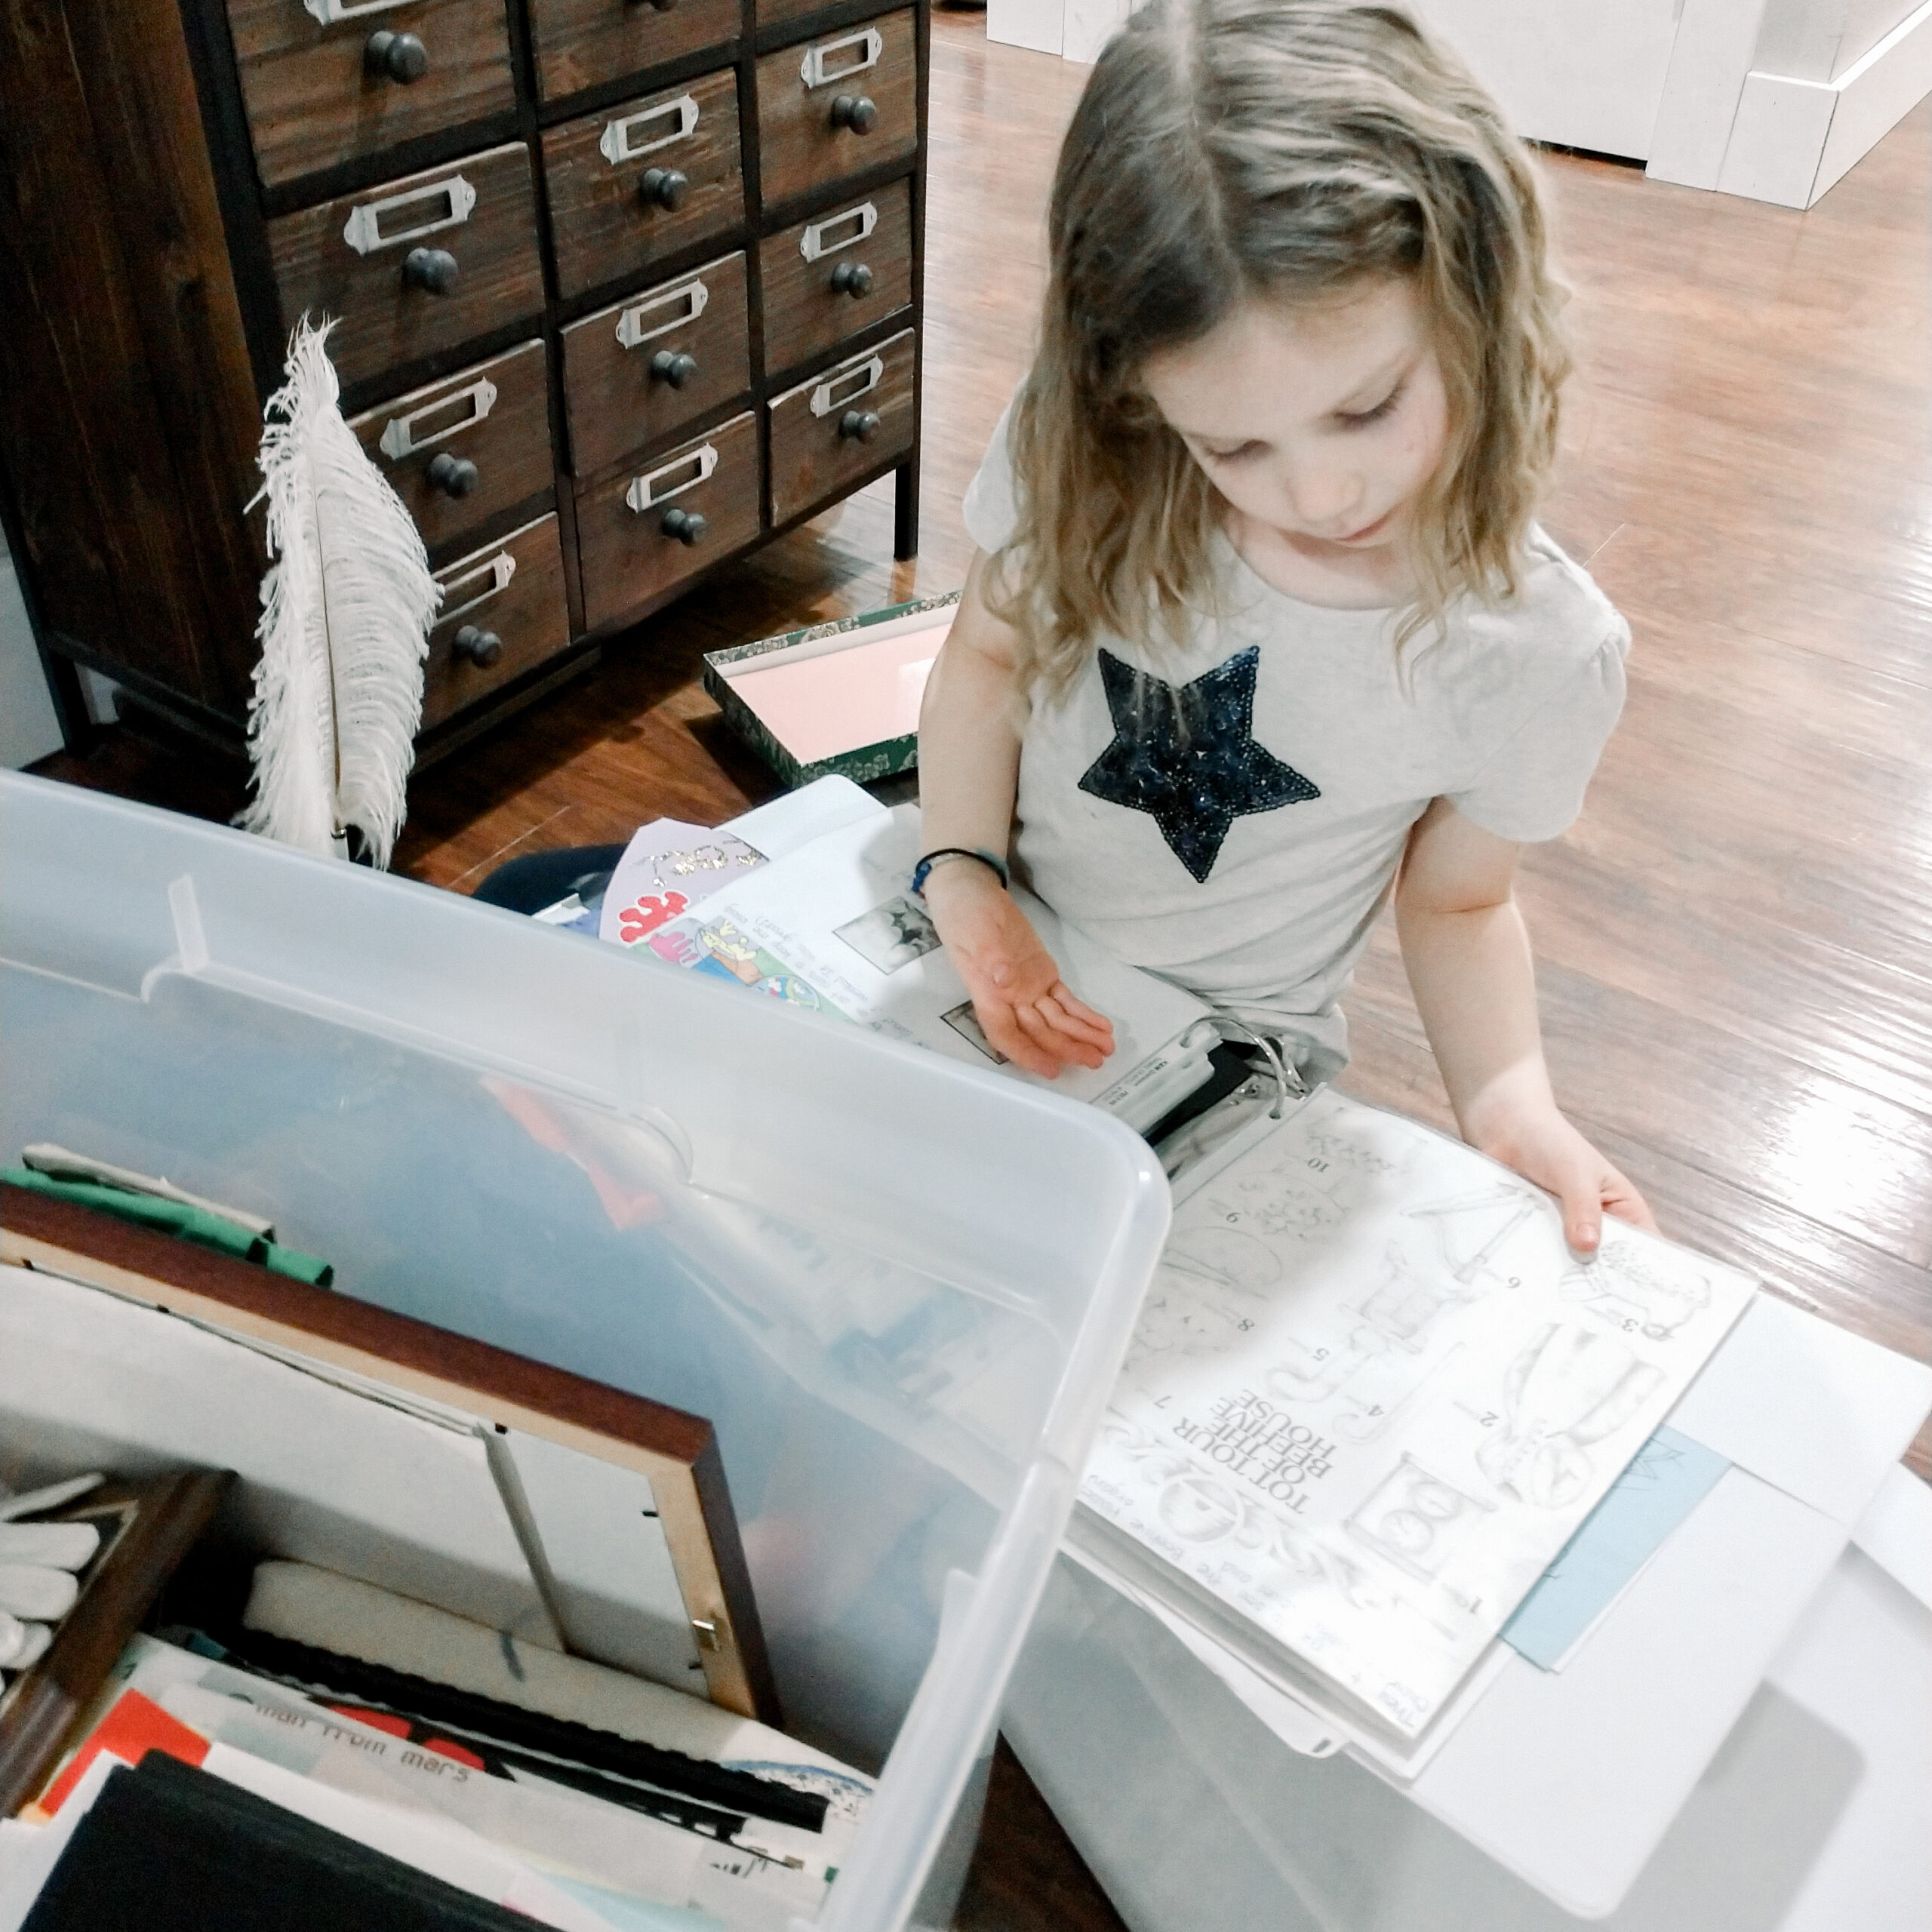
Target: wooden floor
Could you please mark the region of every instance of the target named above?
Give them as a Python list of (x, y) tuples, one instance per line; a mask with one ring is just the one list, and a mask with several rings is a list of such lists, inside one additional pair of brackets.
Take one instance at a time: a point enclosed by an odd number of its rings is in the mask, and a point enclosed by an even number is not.
[[(1634, 168), (1561, 155), (1546, 160), (1583, 352), (1560, 478), (1545, 520), (1629, 617), (1635, 635), (1629, 706), (1576, 829), (1527, 857), (1521, 896), (1540, 954), (1546, 1031), (1559, 1097), (1649, 1196), (1666, 1232), (1758, 1272), (1775, 1292), (1923, 1360), (1932, 1354), (1932, 437), (1927, 437), (1932, 107), (1921, 107), (1807, 214), (1649, 183)], [(694, 679), (703, 650), (958, 583), (969, 552), (957, 506), (998, 413), (1024, 368), (1042, 275), (1041, 213), (1055, 146), (1085, 70), (983, 41), (983, 14), (940, 10), (934, 23), (922, 546), (915, 565), (892, 564), (890, 494), (872, 491), (685, 601), (580, 681), (415, 783), (398, 869), (461, 891), (505, 858), (554, 845), (620, 839), (654, 814), (715, 820), (771, 790), (769, 779), (727, 737)], [(1003, 1757), (961, 1924), (983, 1932), (1118, 1924), (1011, 1758)], [(1445, 1100), (1385, 931), (1352, 997), (1354, 1092), (1444, 1122)], [(125, 740), (42, 769), (212, 814), (233, 808), (228, 781), (163, 761)]]

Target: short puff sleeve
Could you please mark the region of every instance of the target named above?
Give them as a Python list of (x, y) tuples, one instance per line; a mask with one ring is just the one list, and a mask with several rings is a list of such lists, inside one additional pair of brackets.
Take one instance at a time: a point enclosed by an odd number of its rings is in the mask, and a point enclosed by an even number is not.
[(1618, 617), (1613, 631), (1501, 743), (1466, 788), (1447, 795), (1457, 810), (1478, 826), (1512, 843), (1537, 843), (1558, 837), (1573, 823), (1580, 811), (1586, 790), (1623, 707), (1626, 689), (1625, 663), (1631, 641), (1628, 626)]
[(1014, 405), (1010, 401), (998, 420), (986, 454), (963, 499), (961, 509), (964, 525), (979, 549), (991, 555), (1010, 543), (1018, 523), (1017, 498), (1008, 451), (1008, 435)]

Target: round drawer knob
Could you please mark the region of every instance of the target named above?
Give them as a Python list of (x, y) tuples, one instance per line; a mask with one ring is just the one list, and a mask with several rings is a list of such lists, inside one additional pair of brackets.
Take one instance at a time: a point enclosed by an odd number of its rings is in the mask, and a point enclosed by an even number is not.
[(666, 512), (660, 526), (663, 534), (690, 546), (696, 544), (706, 534), (708, 521), (702, 514), (690, 512), (675, 506)]
[(841, 94), (834, 99), (830, 112), (831, 125), (835, 128), (848, 128), (856, 134), (863, 135), (870, 132), (877, 121), (877, 107), (868, 96)]
[(430, 485), (443, 491), (452, 499), (464, 498), (475, 489), (480, 478), (477, 465), (469, 460), (456, 457), (446, 451), (435, 455), (426, 468), (426, 477)]
[(404, 279), (408, 285), (435, 295), (445, 295), (454, 291), (459, 277), (459, 265), (454, 256), (445, 250), (418, 247), (410, 249), (403, 264)]
[(503, 653), (503, 641), (496, 633), (485, 630), (473, 624), (465, 624), (457, 630), (452, 643), (456, 656), (483, 669), (497, 663)]
[(650, 376), (662, 380), (674, 389), (681, 389), (698, 373), (698, 365), (694, 357), (687, 352), (672, 351), (667, 349), (655, 352), (648, 366)]
[(881, 419), (875, 412), (854, 409), (845, 411), (840, 419), (838, 427), (839, 437), (869, 443), (880, 426)]
[(835, 293), (849, 294), (856, 300), (869, 295), (875, 282), (872, 270), (866, 264), (857, 262), (839, 263), (832, 272), (830, 286)]
[(687, 176), (680, 171), (654, 167), (646, 171), (641, 180), (641, 192), (646, 202), (674, 211), (682, 207), (688, 198), (690, 186)]
[(365, 47), (365, 70), (369, 75), (406, 85), (421, 78), (428, 71), (428, 56), (423, 42), (414, 33), (383, 29), (372, 32)]

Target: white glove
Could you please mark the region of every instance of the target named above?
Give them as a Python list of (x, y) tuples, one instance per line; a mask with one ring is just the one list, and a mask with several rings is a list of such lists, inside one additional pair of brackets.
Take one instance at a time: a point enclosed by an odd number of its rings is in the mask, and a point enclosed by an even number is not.
[(61, 1506), (97, 1486), (103, 1478), (97, 1474), (75, 1478), (23, 1495), (0, 1500), (0, 1669), (23, 1670), (44, 1654), (52, 1640), (51, 1625), (72, 1609), (79, 1592), (75, 1573), (92, 1559), (100, 1546), (100, 1531), (92, 1524), (29, 1524), (13, 1520)]
[(73, 1573), (85, 1565), (99, 1547), (99, 1531), (91, 1524), (0, 1524), (0, 1610), (20, 1617), (52, 1620), (66, 1615), (78, 1597), (78, 1586)]
[(25, 1622), (0, 1611), (0, 1668), (22, 1671), (36, 1661), (50, 1645), (53, 1632), (48, 1624), (36, 1622)]

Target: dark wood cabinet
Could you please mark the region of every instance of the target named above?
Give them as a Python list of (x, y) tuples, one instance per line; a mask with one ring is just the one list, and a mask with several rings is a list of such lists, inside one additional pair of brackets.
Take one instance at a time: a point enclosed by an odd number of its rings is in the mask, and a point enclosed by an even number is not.
[(420, 758), (432, 758), (546, 689), (709, 571), (885, 473), (897, 472), (898, 554), (915, 545), (928, 20), (925, 7), (811, 0), (0, 0), (0, 504), (57, 691), (72, 703), (75, 665), (112, 677), (131, 699), (231, 749), (243, 744), (263, 555), (255, 456), (263, 402), (280, 380), (287, 334), (303, 313), (334, 321), (329, 346), (354, 430), (415, 516), (448, 599), (432, 638)]

